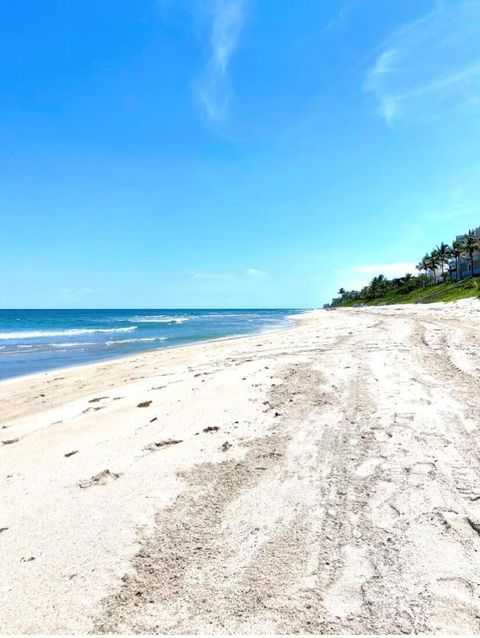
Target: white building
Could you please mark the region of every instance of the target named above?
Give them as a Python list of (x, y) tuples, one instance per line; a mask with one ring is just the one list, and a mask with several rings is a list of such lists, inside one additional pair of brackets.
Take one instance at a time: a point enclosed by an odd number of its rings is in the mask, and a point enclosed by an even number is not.
[[(458, 258), (458, 279), (461, 279), (470, 276), (470, 268), (471, 266), (469, 257), (462, 256)], [(480, 251), (476, 251), (473, 256), (473, 275), (480, 275)], [(456, 278), (456, 260), (452, 259), (450, 262), (450, 268), (453, 278)], [(466, 238), (465, 234), (456, 237), (455, 242), (464, 243)], [(473, 231), (473, 234), (480, 239), (480, 226)]]

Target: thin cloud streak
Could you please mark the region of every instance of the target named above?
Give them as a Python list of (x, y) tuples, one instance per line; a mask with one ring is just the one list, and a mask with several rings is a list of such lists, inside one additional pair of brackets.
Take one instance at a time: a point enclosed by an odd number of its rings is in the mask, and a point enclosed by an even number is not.
[(384, 43), (381, 51), (371, 69), (367, 72), (364, 87), (376, 100), (378, 113), (390, 126), (402, 119), (429, 121), (445, 116), (456, 110), (477, 107), (480, 96), (480, 3), (476, 0), (462, 0), (449, 4), (438, 2), (434, 10), (421, 19), (410, 23), (395, 31)]
[(230, 273), (212, 272), (206, 272), (190, 271), (189, 275), (194, 279), (200, 280), (213, 281), (230, 281), (236, 278), (235, 274)]
[(408, 262), (393, 262), (395, 263), (379, 264), (372, 264), (352, 266), (353, 267), (342, 269), (338, 269), (337, 272), (342, 273), (356, 273), (376, 275), (382, 274), (386, 276), (396, 277), (397, 276), (402, 276), (409, 272), (411, 273), (415, 271), (415, 264)]
[(409, 272), (414, 272), (416, 265), (409, 262), (394, 262), (396, 263), (382, 264), (372, 264), (352, 267), (351, 270), (358, 273), (362, 273), (376, 275), (382, 274), (395, 277), (396, 276), (401, 276)]
[(408, 262), (395, 262), (384, 264), (370, 264), (353, 266), (349, 268), (341, 269), (337, 269), (336, 272), (340, 277), (340, 283), (346, 290), (359, 290), (368, 284), (373, 277), (381, 274), (389, 278), (401, 277), (408, 273), (415, 274), (416, 272), (415, 264)]
[(207, 120), (214, 123), (223, 123), (228, 115), (228, 109), (232, 96), (232, 90), (228, 75), (228, 69), (231, 58), (237, 46), (239, 37), (245, 20), (245, 5), (244, 0), (212, 0), (209, 5), (209, 43), (210, 55), (203, 73), (197, 82), (196, 91), (196, 96)]
[(260, 270), (255, 268), (249, 268), (242, 272), (213, 272), (189, 271), (190, 277), (197, 280), (220, 281), (228, 281), (253, 278), (256, 279), (271, 279), (272, 275), (267, 271)]
[(88, 287), (83, 287), (79, 288), (63, 288), (58, 291), (59, 295), (63, 298), (69, 301), (78, 301), (85, 297), (94, 293), (96, 291), (92, 288)]
[(249, 276), (261, 279), (269, 279), (271, 278), (271, 274), (269, 272), (261, 270), (254, 268), (248, 268), (246, 272)]
[(345, 23), (345, 19), (348, 12), (352, 5), (352, 0), (350, 1), (342, 2), (341, 5), (334, 18), (328, 22), (325, 28), (325, 31), (329, 31), (343, 25)]

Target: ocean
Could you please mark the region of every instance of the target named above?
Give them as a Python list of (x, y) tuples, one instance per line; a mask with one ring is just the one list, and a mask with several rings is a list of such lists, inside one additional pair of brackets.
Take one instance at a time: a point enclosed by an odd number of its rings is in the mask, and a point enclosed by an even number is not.
[(286, 327), (290, 324), (287, 316), (301, 311), (292, 309), (274, 310), (123, 310), (0, 310), (0, 380), (27, 374), (121, 357), (139, 352), (187, 344), (200, 341), (246, 335), (271, 329)]

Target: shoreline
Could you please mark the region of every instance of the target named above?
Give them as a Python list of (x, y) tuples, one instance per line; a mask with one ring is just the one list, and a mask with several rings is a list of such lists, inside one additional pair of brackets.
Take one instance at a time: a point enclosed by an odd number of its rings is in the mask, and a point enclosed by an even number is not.
[[(80, 368), (105, 364), (112, 362), (130, 358), (174, 349), (194, 347), (199, 344), (220, 342), (235, 339), (244, 339), (260, 334), (274, 332), (279, 332), (290, 329), (294, 326), (288, 326), (280, 328), (266, 328), (243, 335), (234, 335), (216, 338), (200, 339), (188, 343), (154, 348), (150, 350), (142, 350), (126, 355), (120, 355), (94, 361), (48, 369), (43, 371), (33, 372), (0, 380), (0, 387), (7, 385), (12, 382), (31, 379), (41, 377), (50, 374), (54, 374), (62, 371), (73, 370)], [(285, 319), (295, 324), (295, 317), (301, 316), (321, 309), (309, 309), (311, 310), (300, 311), (292, 315), (286, 315)]]
[(263, 634), (480, 633), (478, 530), (480, 523), (479, 415), (480, 321), (479, 304), (453, 306), (359, 308), (331, 313), (319, 310), (302, 313), (288, 329), (165, 349), (21, 379), (1, 387), (0, 462), (0, 633)]

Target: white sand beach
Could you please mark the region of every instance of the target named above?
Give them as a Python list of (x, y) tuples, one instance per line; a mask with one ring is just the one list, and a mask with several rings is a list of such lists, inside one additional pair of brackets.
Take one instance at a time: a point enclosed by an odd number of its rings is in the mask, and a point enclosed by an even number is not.
[(480, 301), (447, 304), (316, 311), (298, 317), (293, 329), (142, 354), (119, 360), (24, 377), (0, 385), (0, 633), (339, 633), (480, 632)]

